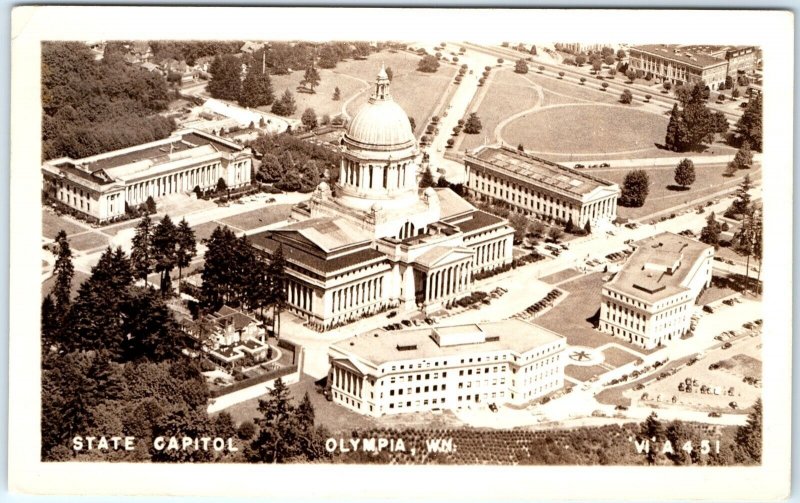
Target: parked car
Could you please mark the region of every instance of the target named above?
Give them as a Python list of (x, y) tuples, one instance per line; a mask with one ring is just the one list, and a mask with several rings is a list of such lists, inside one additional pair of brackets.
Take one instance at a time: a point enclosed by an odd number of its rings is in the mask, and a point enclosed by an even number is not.
[(730, 342), (726, 342), (726, 343), (722, 345), (722, 349), (728, 349), (733, 346), (732, 345)]
[(582, 169), (586, 167), (582, 164), (578, 163), (579, 164), (575, 164), (574, 169)]
[(738, 409), (738, 405), (737, 402), (733, 401), (729, 403), (729, 405), (733, 410)]
[(721, 415), (719, 412), (710, 412), (708, 415), (708, 417), (718, 418), (722, 416)]
[(628, 406), (622, 405), (620, 404), (615, 407), (615, 410), (619, 410), (621, 411), (628, 410)]
[(599, 165), (600, 168), (607, 168), (611, 167), (609, 163), (605, 162)]

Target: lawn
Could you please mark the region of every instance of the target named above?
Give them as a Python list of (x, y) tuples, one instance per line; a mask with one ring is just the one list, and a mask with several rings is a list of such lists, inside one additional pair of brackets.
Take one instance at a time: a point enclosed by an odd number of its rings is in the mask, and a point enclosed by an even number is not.
[(610, 342), (614, 342), (638, 353), (653, 353), (632, 345), (623, 340), (595, 330), (594, 325), (598, 322), (600, 304), (604, 273), (592, 273), (559, 285), (559, 288), (570, 293), (556, 307), (536, 320), (535, 324), (555, 332), (565, 337), (570, 346), (583, 346), (595, 348)]
[(71, 221), (64, 217), (59, 217), (50, 211), (44, 210), (42, 212), (42, 235), (53, 240), (60, 230), (64, 230), (68, 235), (79, 233), (87, 230), (89, 226), (83, 227)]
[(702, 292), (697, 302), (699, 306), (700, 305), (706, 305), (718, 300), (725, 298), (737, 292), (730, 288), (725, 287), (711, 286)]
[[(370, 56), (367, 61), (349, 62), (360, 64), (360, 68), (350, 67), (346, 64), (342, 65), (341, 71), (358, 76), (358, 71), (363, 72), (365, 68), (369, 76), (362, 77), (372, 85), (382, 62), (388, 67), (392, 68), (394, 74), (390, 90), (392, 97), (416, 123), (415, 135), (419, 136), (425, 129), (428, 118), (436, 113), (440, 101), (451, 85), (458, 67), (454, 65), (442, 64), (436, 73), (425, 73), (415, 70), (420, 57), (407, 53), (381, 53)], [(347, 110), (349, 115), (354, 116), (360, 108), (366, 104), (372, 91), (361, 94), (348, 104)]]
[(603, 350), (604, 358), (605, 363), (615, 367), (619, 367), (638, 359), (639, 357), (627, 351), (614, 347), (610, 347)]
[[(315, 89), (315, 94), (306, 93), (296, 91), (305, 71), (296, 71), (286, 75), (275, 75), (271, 76), (274, 93), (276, 98), (280, 97), (287, 88), (295, 96), (296, 110), (292, 117), (299, 120), (306, 108), (313, 108), (320, 120), (326, 114), (332, 117), (341, 114), (343, 104), (350, 96), (367, 87), (367, 84), (349, 76), (338, 74), (336, 70), (318, 69), (321, 79), (320, 84)], [(334, 102), (333, 97), (335, 87), (340, 88), (340, 100)], [(261, 110), (270, 111), (271, 106), (262, 106)]]
[(668, 121), (666, 117), (629, 108), (623, 105), (617, 106), (603, 105), (579, 104), (574, 105), (562, 105), (541, 109), (514, 120), (503, 129), (502, 136), (505, 142), (514, 145), (520, 143), (524, 144), (526, 151), (546, 153), (566, 153), (580, 155), (604, 154), (652, 148), (656, 142), (662, 142)]
[[(618, 215), (623, 218), (636, 219), (673, 207), (679, 206), (705, 197), (709, 197), (718, 192), (725, 190), (733, 190), (740, 184), (741, 180), (746, 174), (750, 174), (751, 180), (755, 183), (760, 177), (760, 169), (742, 170), (737, 172), (736, 176), (729, 178), (721, 176), (727, 167), (723, 164), (695, 165), (696, 179), (689, 191), (675, 190), (674, 166), (644, 168), (650, 179), (649, 193), (644, 205), (639, 208), (629, 208), (618, 206)], [(613, 169), (607, 170), (595, 169), (591, 170), (591, 174), (600, 178), (614, 182), (622, 186), (626, 174), (632, 169)]]
[(284, 220), (289, 217), (293, 204), (281, 204), (277, 205), (273, 204), (265, 207), (218, 220), (219, 223), (241, 230), (247, 231)]
[[(75, 270), (74, 273), (71, 286), (71, 292), (73, 297), (77, 295), (78, 289), (83, 282), (89, 278), (89, 275), (79, 270)], [(51, 292), (55, 282), (55, 276), (52, 276), (41, 283), (41, 295), (42, 299)]]
[(494, 142), (494, 130), (500, 122), (515, 114), (534, 107), (538, 100), (537, 93), (532, 84), (521, 75), (505, 69), (503, 70), (496, 70), (489, 80), (489, 86), (483, 99), (478, 107), (477, 112), (483, 126), (480, 134), (464, 134), (460, 150), (470, 150), (483, 144), (485, 136), (489, 138), (490, 142)]
[(199, 243), (210, 238), (211, 235), (215, 228), (222, 225), (216, 221), (212, 221), (210, 222), (206, 222), (192, 227), (195, 233), (195, 237), (197, 242)]
[(581, 273), (573, 269), (566, 269), (556, 273), (540, 278), (540, 280), (546, 283), (553, 285), (557, 284), (568, 279), (573, 278), (581, 274)]
[(68, 242), (73, 250), (82, 251), (86, 251), (106, 246), (109, 244), (109, 239), (104, 233), (93, 231), (75, 235), (68, 238)]
[(587, 381), (596, 376), (608, 372), (608, 369), (598, 365), (588, 366), (567, 365), (565, 369), (565, 375), (570, 378), (581, 381)]
[[(561, 103), (589, 102), (615, 104), (619, 104), (619, 94), (613, 91), (601, 91), (601, 80), (587, 77), (587, 81), (582, 85), (552, 77), (546, 74), (542, 75), (536, 70), (528, 74), (530, 80), (541, 86), (545, 92), (545, 106)], [(643, 96), (639, 97), (634, 93), (634, 101), (629, 106), (636, 107), (642, 105)]]

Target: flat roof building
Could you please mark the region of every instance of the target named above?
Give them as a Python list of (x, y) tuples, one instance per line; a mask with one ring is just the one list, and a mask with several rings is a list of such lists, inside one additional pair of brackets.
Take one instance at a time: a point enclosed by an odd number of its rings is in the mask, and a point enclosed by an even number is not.
[(60, 158), (43, 162), (44, 191), (50, 197), (98, 221), (106, 221), (125, 214), (127, 206), (133, 207), (146, 202), (148, 197), (158, 198), (175, 193), (190, 193), (198, 186), (201, 190), (214, 189), (221, 177), (230, 189), (250, 184), (252, 156), (250, 149), (216, 136), (193, 129), (183, 129), (164, 139), (80, 159)]
[(467, 175), (467, 188), (482, 200), (501, 201), (518, 211), (544, 220), (565, 223), (571, 219), (574, 225), (582, 227), (589, 221), (593, 231), (610, 225), (616, 218), (616, 208), (621, 189), (616, 184), (505, 146), (485, 146), (467, 153), (465, 160)]
[(723, 46), (660, 44), (632, 46), (629, 51), (630, 64), (633, 69), (652, 74), (661, 79), (678, 85), (702, 80), (713, 90), (718, 90), (729, 75), (734, 78), (740, 73), (751, 73), (756, 69), (757, 59), (757, 49), (752, 46)]
[(463, 408), (502, 403), (524, 404), (563, 387), (565, 338), (543, 328), (515, 319), (496, 322), (410, 329), (397, 331), (374, 330), (333, 344), (329, 350), (330, 369), (328, 379), (333, 402), (360, 413), (373, 416), (400, 413)]
[(647, 349), (663, 345), (684, 335), (689, 329), (693, 307), (702, 290), (711, 284), (714, 251), (713, 247), (692, 239), (672, 233), (663, 233), (637, 243), (637, 248), (619, 272), (603, 286), (599, 326), (600, 330)]

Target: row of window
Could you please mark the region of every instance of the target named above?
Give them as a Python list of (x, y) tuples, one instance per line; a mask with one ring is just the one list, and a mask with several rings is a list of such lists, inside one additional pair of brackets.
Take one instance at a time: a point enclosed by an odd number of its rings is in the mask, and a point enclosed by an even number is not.
[[(404, 390), (407, 395), (432, 392), (436, 392), (440, 390), (439, 385), (434, 385), (430, 386), (425, 386), (409, 387)], [(397, 390), (389, 390), (389, 396), (395, 396), (395, 392), (397, 392), (397, 395), (404, 395), (404, 391), (402, 388)], [(441, 391), (446, 391), (446, 384), (441, 384)], [(380, 393), (380, 398), (383, 398), (383, 392)]]

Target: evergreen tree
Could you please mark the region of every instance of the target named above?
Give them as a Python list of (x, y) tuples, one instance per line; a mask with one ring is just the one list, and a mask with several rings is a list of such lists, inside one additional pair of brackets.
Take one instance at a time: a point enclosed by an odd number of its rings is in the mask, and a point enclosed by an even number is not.
[(751, 202), (751, 197), (748, 191), (753, 187), (748, 173), (743, 179), (737, 190), (737, 198), (733, 203), (731, 209), (734, 214), (739, 214), (743, 215), (749, 211)]
[(644, 170), (634, 170), (626, 174), (624, 180), (620, 199), (620, 203), (624, 206), (631, 207), (642, 207), (649, 193), (649, 177)]
[(574, 223), (572, 219), (572, 216), (570, 215), (565, 225), (565, 232), (569, 233), (573, 233), (575, 228)]
[(700, 241), (707, 244), (717, 247), (719, 242), (719, 238), (721, 231), (721, 225), (716, 221), (715, 214), (712, 212), (707, 219), (707, 225), (701, 230)]
[(695, 180), (695, 171), (693, 162), (689, 158), (684, 158), (677, 166), (674, 173), (675, 182), (682, 187), (687, 187), (693, 184)]
[(171, 291), (171, 281), (170, 274), (172, 270), (176, 265), (177, 235), (177, 231), (169, 215), (165, 215), (160, 222), (154, 229), (152, 239), (152, 254), (154, 262), (154, 271), (160, 274), (160, 287), (162, 296), (168, 296)]
[(751, 150), (749, 141), (744, 140), (741, 146), (734, 157), (734, 160), (730, 161), (729, 166), (732, 166), (734, 171), (740, 169), (748, 169), (751, 167), (753, 160), (753, 154)]
[(144, 280), (146, 286), (148, 284), (147, 277), (153, 270), (155, 265), (155, 260), (152, 254), (152, 239), (154, 230), (152, 220), (147, 215), (140, 220), (136, 228), (135, 234), (132, 240), (132, 245), (130, 261), (131, 261), (131, 268), (135, 277)]
[(305, 127), (310, 130), (316, 128), (318, 124), (316, 112), (311, 108), (307, 108), (304, 112), (301, 117), (301, 121)]
[(526, 60), (521, 59), (516, 62), (515, 67), (515, 72), (521, 74), (527, 74), (529, 70)]
[(703, 142), (711, 141), (715, 130), (715, 122), (711, 112), (706, 105), (705, 88), (705, 83), (701, 81), (694, 84), (689, 93), (689, 98), (683, 109), (681, 116), (686, 127), (685, 138), (681, 142), (683, 150), (695, 148)]
[(469, 116), (464, 125), (464, 132), (468, 134), (477, 134), (481, 132), (482, 126), (480, 119), (475, 112), (471, 112)]
[(763, 119), (762, 104), (762, 94), (753, 94), (750, 99), (742, 115), (736, 125), (736, 130), (737, 138), (742, 142), (747, 141), (754, 150), (761, 152), (762, 148)]
[(238, 101), (241, 106), (253, 108), (272, 104), (274, 100), (274, 95), (270, 76), (267, 72), (263, 72), (260, 64), (251, 65), (243, 82), (240, 95)]
[(56, 260), (54, 266), (54, 273), (56, 280), (53, 289), (53, 293), (55, 304), (55, 314), (58, 319), (63, 318), (69, 308), (71, 296), (71, 292), (72, 280), (74, 276), (74, 266), (72, 262), (72, 254), (65, 230), (60, 230), (55, 238), (56, 250)]
[(273, 333), (276, 337), (280, 337), (280, 314), (286, 301), (286, 263), (282, 246), (280, 244), (271, 257), (267, 269), (269, 300), (273, 308), (273, 325), (272, 329)]
[(219, 193), (223, 193), (228, 189), (227, 184), (224, 178), (220, 177), (218, 180), (216, 187), (216, 192)]
[(434, 73), (438, 70), (439, 66), (439, 60), (435, 56), (431, 55), (424, 55), (418, 64), (417, 70), (422, 72), (429, 73)]
[(334, 91), (332, 98), (332, 100), (337, 101), (339, 101), (341, 98), (341, 92), (337, 85)]
[(293, 408), (289, 399), (289, 391), (280, 377), (275, 380), (266, 400), (259, 399), (258, 411), (263, 415), (255, 420), (259, 428), (258, 436), (251, 444), (248, 456), (251, 461), (273, 463), (284, 462), (291, 459), (299, 454), (298, 429), (298, 423), (293, 413)]
[(420, 188), (424, 188), (436, 186), (429, 166), (427, 166), (420, 179), (419, 186)]
[(674, 452), (671, 454), (667, 453), (667, 457), (673, 461), (676, 465), (692, 465), (692, 455), (697, 449), (693, 449), (691, 454), (681, 448), (684, 443), (691, 440), (690, 430), (686, 427), (682, 421), (678, 420), (673, 420), (666, 430), (666, 439), (670, 442)]
[(293, 115), (296, 110), (296, 104), (292, 93), (287, 88), (280, 99), (274, 102), (272, 106), (272, 112), (278, 115), (286, 117)]
[(207, 241), (207, 250), (205, 254), (205, 264), (201, 275), (202, 279), (201, 296), (202, 305), (212, 311), (216, 311), (224, 304), (233, 299), (232, 285), (235, 281), (232, 268), (235, 261), (235, 252), (236, 238), (233, 232), (227, 227), (217, 226)]
[(206, 88), (209, 94), (214, 98), (233, 101), (237, 101), (241, 93), (242, 86), (241, 73), (241, 64), (238, 58), (230, 54), (226, 54), (215, 57), (209, 68), (209, 72), (211, 76)]
[(591, 234), (592, 230), (590, 220), (587, 219), (586, 223), (584, 227), (584, 231), (588, 234)]
[[(675, 151), (681, 151), (682, 149), (681, 139), (683, 138), (684, 134), (681, 130), (682, 124), (681, 118), (677, 102), (673, 106), (670, 116), (665, 141), (665, 146), (669, 149)], [(633, 72), (633, 69), (628, 71)]]
[(648, 464), (654, 464), (658, 454), (657, 446), (654, 444), (662, 442), (665, 438), (665, 433), (664, 428), (655, 412), (652, 412), (641, 425), (640, 430), (640, 435), (650, 441), (650, 449), (647, 455)]
[(184, 217), (179, 224), (176, 230), (176, 245), (175, 264), (179, 270), (179, 283), (182, 279), (182, 270), (190, 265), (192, 259), (196, 256), (197, 252), (195, 233)]
[(269, 305), (270, 291), (270, 279), (266, 262), (257, 257), (254, 257), (251, 266), (247, 272), (245, 293), (246, 303), (251, 310), (258, 310), (260, 318), (263, 320), (263, 309)]
[(49, 352), (50, 348), (58, 339), (57, 334), (60, 324), (55, 302), (54, 303), (52, 294), (47, 294), (44, 299), (41, 306), (41, 342), (43, 354)]
[(123, 322), (123, 356), (126, 361), (133, 361), (144, 358), (150, 361), (160, 361), (177, 357), (180, 353), (182, 346), (182, 337), (170, 310), (164, 303), (160, 296), (152, 289), (135, 289), (122, 307), (121, 311)]
[(747, 423), (739, 427), (736, 434), (736, 444), (741, 455), (736, 457), (741, 457), (743, 461), (751, 461), (757, 463), (761, 463), (762, 451), (762, 438), (763, 434), (762, 411), (762, 403), (759, 397), (753, 406), (753, 410), (748, 416)]
[(318, 71), (312, 63), (306, 69), (303, 78), (300, 83), (302, 85), (308, 88), (314, 94), (314, 88), (319, 85), (321, 79)]

